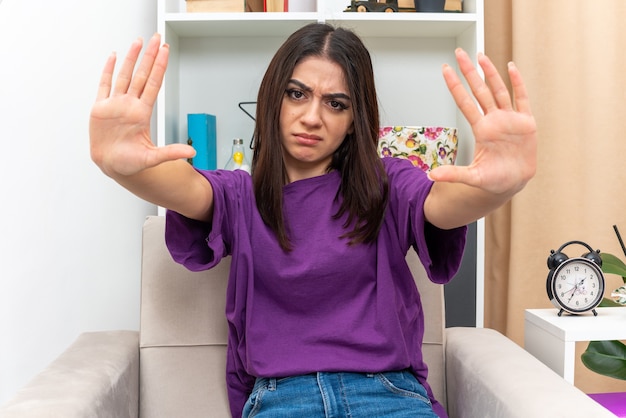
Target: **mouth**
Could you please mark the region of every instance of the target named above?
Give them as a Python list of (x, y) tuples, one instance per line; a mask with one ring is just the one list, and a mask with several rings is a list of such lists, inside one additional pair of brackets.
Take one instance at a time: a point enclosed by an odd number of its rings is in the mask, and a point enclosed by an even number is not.
[(316, 144), (322, 140), (322, 138), (316, 135), (309, 134), (305, 133), (295, 133), (294, 136), (299, 143), (305, 145), (312, 145)]

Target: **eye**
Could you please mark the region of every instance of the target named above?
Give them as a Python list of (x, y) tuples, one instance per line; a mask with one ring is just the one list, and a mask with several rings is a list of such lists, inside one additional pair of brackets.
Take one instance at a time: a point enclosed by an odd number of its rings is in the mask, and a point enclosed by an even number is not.
[(294, 89), (287, 89), (286, 92), (287, 96), (292, 99), (296, 100), (300, 100), (304, 98), (305, 96), (304, 92), (300, 91), (302, 90)]
[(336, 100), (332, 100), (327, 104), (334, 110), (339, 110), (337, 111), (345, 110), (349, 107), (348, 106), (341, 102)]

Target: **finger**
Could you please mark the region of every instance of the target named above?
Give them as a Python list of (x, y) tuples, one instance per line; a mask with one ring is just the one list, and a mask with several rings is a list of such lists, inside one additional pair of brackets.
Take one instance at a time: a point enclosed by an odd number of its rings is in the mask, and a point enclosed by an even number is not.
[(155, 166), (164, 162), (177, 160), (180, 159), (184, 159), (193, 158), (196, 154), (195, 149), (191, 146), (184, 144), (177, 144), (171, 144), (163, 147), (155, 148), (154, 151), (149, 158), (147, 162), (148, 166)]
[(471, 169), (463, 166), (443, 165), (432, 170), (428, 173), (428, 177), (432, 180), (438, 182), (461, 183), (476, 187), (479, 186), (476, 182), (476, 178), (471, 174)]
[(146, 48), (146, 50), (136, 71), (130, 82), (128, 93), (137, 97), (141, 96), (142, 93), (155, 61), (159, 49), (160, 41), (160, 36), (155, 33), (150, 40)]
[(99, 84), (97, 93), (96, 100), (104, 99), (109, 97), (111, 90), (113, 74), (114, 69), (116, 60), (116, 54), (112, 53), (107, 60), (102, 73)]
[(474, 96), (485, 113), (496, 108), (496, 103), (490, 89), (485, 82), (472, 62), (468, 54), (458, 47), (455, 53), (458, 65), (460, 70), (467, 82)]
[(151, 69), (151, 71), (145, 83), (145, 86), (141, 95), (141, 100), (148, 105), (152, 106), (156, 100), (166, 72), (169, 54), (169, 45), (163, 44), (159, 49)]
[(471, 125), (474, 125), (482, 116), (482, 115), (473, 99), (467, 91), (453, 68), (446, 64), (445, 63), (442, 70), (445, 82), (457, 106)]
[(505, 110), (510, 110), (513, 108), (509, 92), (502, 78), (494, 65), (488, 57), (481, 53), (478, 56), (478, 61), (484, 73), (487, 84), (496, 103), (499, 108)]
[(514, 96), (515, 104), (517, 111), (524, 113), (529, 115), (532, 114), (529, 97), (524, 83), (521, 74), (516, 66), (513, 62), (509, 62), (508, 69)]
[(113, 91), (113, 95), (119, 95), (127, 93), (137, 59), (141, 50), (143, 42), (141, 38), (139, 38), (132, 43), (117, 77)]

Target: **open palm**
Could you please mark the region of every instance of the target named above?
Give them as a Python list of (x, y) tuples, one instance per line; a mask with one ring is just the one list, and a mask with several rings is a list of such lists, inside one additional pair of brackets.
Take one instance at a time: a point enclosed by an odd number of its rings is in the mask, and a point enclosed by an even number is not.
[(108, 175), (131, 175), (169, 160), (193, 157), (194, 149), (184, 144), (174, 144), (159, 148), (153, 144), (150, 132), (150, 122), (153, 109), (166, 70), (169, 50), (167, 45), (160, 45), (160, 35), (155, 35), (150, 39), (144, 55), (134, 75), (133, 71), (142, 47), (142, 41), (138, 40), (133, 43), (120, 70), (114, 86), (113, 75), (116, 59), (114, 54), (108, 59), (101, 77), (96, 101), (92, 109), (90, 120), (90, 143), (92, 160)]
[(457, 50), (456, 54), (459, 67), (472, 91), (474, 98), (467, 92), (454, 70), (448, 66), (444, 66), (443, 74), (449, 89), (457, 105), (470, 124), (475, 138), (474, 157), (470, 165), (466, 167), (442, 166), (432, 171), (429, 176), (436, 181), (463, 183), (494, 194), (507, 193), (514, 193), (522, 189), (528, 180), (534, 175), (536, 168), (536, 124), (530, 109), (529, 99), (520, 74), (515, 66), (510, 62), (508, 69), (514, 96), (513, 101), (502, 79), (489, 59), (481, 54), (477, 59), (484, 72), (486, 82), (481, 78), (465, 51)]

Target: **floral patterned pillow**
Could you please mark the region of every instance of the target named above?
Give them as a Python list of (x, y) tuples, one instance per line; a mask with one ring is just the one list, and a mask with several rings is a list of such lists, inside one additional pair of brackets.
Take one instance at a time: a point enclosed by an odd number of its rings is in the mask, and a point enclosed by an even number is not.
[(458, 141), (456, 128), (427, 126), (390, 126), (380, 128), (378, 147), (378, 151), (381, 157), (396, 157), (409, 159), (413, 164), (426, 172), (441, 165), (448, 164), (454, 164), (456, 159)]

